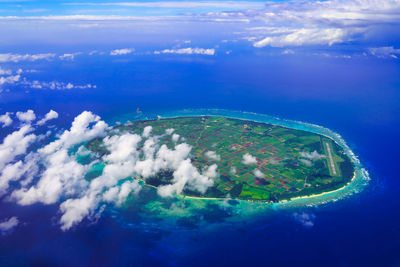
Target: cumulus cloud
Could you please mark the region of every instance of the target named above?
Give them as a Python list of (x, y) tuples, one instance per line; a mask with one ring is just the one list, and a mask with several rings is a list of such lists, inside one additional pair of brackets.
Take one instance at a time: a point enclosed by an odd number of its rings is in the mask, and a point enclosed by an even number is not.
[(268, 46), (277, 47), (292, 46), (315, 45), (328, 45), (330, 46), (336, 43), (341, 43), (348, 36), (345, 30), (337, 28), (322, 29), (318, 28), (310, 29), (304, 28), (299, 29), (293, 29), (288, 33), (275, 36), (269, 36), (252, 44), (256, 47), (263, 47)]
[(398, 23), (399, 19), (398, 15), (400, 11), (400, 2), (396, 0), (350, 0), (346, 1), (340, 0), (333, 0), (331, 1), (300, 1), (266, 2), (264, 8), (256, 10), (252, 9), (239, 11), (219, 12), (210, 12), (203, 15), (203, 18), (216, 21), (220, 20), (245, 21), (256, 23), (261, 26), (237, 33), (245, 36), (248, 41), (252, 42), (254, 46), (259, 48), (267, 46), (279, 47), (288, 46), (329, 45), (367, 38), (369, 34), (374, 34), (375, 31), (383, 26), (388, 28), (392, 27), (393, 23)]
[(13, 121), (10, 116), (11, 113), (7, 112), (6, 113), (0, 116), (0, 123), (4, 124), (2, 125), (3, 128), (11, 125)]
[(177, 141), (178, 143), (178, 141), (180, 137), (181, 136), (177, 134), (173, 134), (172, 137), (172, 141), (176, 143)]
[[(2, 195), (9, 194), (8, 199), (22, 205), (30, 205), (35, 203), (52, 204), (58, 203), (61, 214), (60, 222), (62, 230), (67, 230), (85, 219), (96, 217), (105, 204), (122, 205), (128, 197), (137, 195), (141, 188), (137, 178), (147, 179), (155, 175), (162, 170), (172, 171), (173, 175), (171, 183), (157, 187), (158, 194), (163, 197), (170, 197), (176, 194), (181, 194), (184, 189), (205, 193), (209, 187), (214, 184), (214, 179), (218, 176), (217, 165), (213, 164), (201, 170), (197, 169), (192, 163), (190, 157), (191, 146), (185, 143), (177, 144), (172, 148), (168, 148), (165, 144), (161, 145), (159, 141), (162, 136), (150, 135), (152, 128), (147, 126), (141, 135), (124, 132), (109, 136), (107, 134), (109, 127), (100, 117), (90, 112), (85, 111), (75, 118), (70, 128), (58, 136), (55, 140), (20, 159), (16, 157), (26, 154), (28, 146), (39, 137), (31, 133), (34, 129), (28, 124), (22, 124), (19, 130), (6, 137), (0, 147), (0, 191)], [(93, 164), (80, 164), (77, 160), (77, 155), (89, 152), (83, 150), (81, 144), (94, 138), (102, 138), (104, 147), (108, 152), (95, 162), (102, 161), (105, 165), (101, 175), (89, 181), (85, 177)], [(46, 120), (56, 117), (55, 112), (50, 112), (41, 120)], [(10, 182), (17, 183), (11, 189)]]
[(21, 76), (19, 75), (9, 75), (11, 76), (0, 77), (0, 86), (6, 84), (12, 84), (17, 83), (20, 79)]
[(188, 47), (190, 48), (171, 49), (165, 49), (161, 51), (154, 51), (154, 54), (183, 54), (190, 55), (194, 54), (201, 55), (208, 55), (213, 56), (215, 53), (215, 49), (211, 49), (197, 48), (192, 48)]
[(99, 136), (105, 136), (108, 125), (97, 116), (90, 112), (85, 111), (75, 118), (70, 129), (65, 131), (58, 139), (38, 150), (40, 156), (45, 168), (36, 185), (30, 187), (17, 190), (12, 193), (12, 198), (22, 205), (27, 205), (39, 202), (50, 204), (57, 202), (62, 195), (67, 196), (75, 194), (87, 186), (87, 182), (83, 178), (88, 168), (75, 161), (73, 157), (69, 155), (68, 150), (75, 145)]
[(149, 137), (152, 130), (152, 126), (146, 126), (143, 131), (142, 136), (146, 138)]
[(27, 149), (36, 139), (36, 135), (31, 133), (34, 129), (29, 125), (22, 125), (21, 128), (6, 136), (3, 141), (0, 145), (0, 170), (2, 170), (9, 162), (13, 161), (16, 156), (21, 155), (26, 153)]
[(0, 196), (6, 194), (9, 187), (11, 181), (18, 181), (24, 177), (20, 184), (27, 184), (32, 181), (34, 177), (39, 171), (38, 164), (39, 159), (36, 154), (29, 153), (25, 158), (24, 161), (20, 160), (14, 163), (10, 163), (5, 166), (0, 172)]
[(53, 53), (33, 54), (18, 54), (6, 53), (4, 54), (0, 54), (0, 62), (13, 62), (28, 61), (47, 60), (54, 58), (57, 55)]
[(300, 156), (308, 160), (314, 161), (312, 160), (318, 160), (322, 158), (325, 158), (325, 155), (322, 155), (317, 152), (317, 151), (310, 152), (306, 152), (302, 151), (304, 152), (299, 152)]
[(292, 50), (290, 49), (284, 49), (286, 50), (282, 51), (282, 54), (285, 55), (292, 55), (296, 53)]
[[(19, 69), (13, 74), (10, 70), (6, 70), (0, 69), (0, 75), (9, 75), (7, 76), (0, 76), (0, 86), (7, 85), (20, 85), (34, 89), (42, 89), (61, 90), (80, 89), (95, 88), (98, 86), (90, 84), (77, 85), (70, 82), (66, 82), (54, 81), (47, 82), (35, 80), (29, 80), (20, 75), (24, 73), (35, 72), (35, 70), (25, 70)], [(65, 58), (69, 58), (66, 55)], [(75, 55), (79, 53), (75, 53)]]
[(88, 111), (84, 111), (73, 120), (72, 126), (69, 130), (65, 130), (63, 134), (55, 141), (51, 143), (45, 147), (41, 150), (45, 153), (50, 153), (55, 151), (59, 148), (68, 148), (74, 145), (94, 138), (100, 136), (105, 136), (108, 125), (104, 121), (100, 120), (100, 117)]
[(250, 165), (255, 164), (257, 163), (257, 159), (249, 153), (245, 153), (247, 154), (243, 155), (242, 162), (243, 164)]
[(44, 125), (47, 121), (58, 118), (58, 113), (56, 111), (50, 110), (45, 116), (45, 117), (37, 122), (38, 125)]
[(255, 169), (253, 172), (254, 175), (258, 178), (263, 178), (265, 176), (264, 173), (262, 173), (259, 169)]
[(220, 155), (219, 155), (214, 151), (207, 151), (206, 153), (205, 151), (205, 156), (209, 159), (215, 161), (219, 161), (221, 159)]
[(75, 56), (80, 55), (83, 53), (81, 52), (78, 52), (74, 53), (64, 53), (64, 54), (59, 56), (59, 59), (64, 60), (74, 60), (75, 58)]
[(20, 82), (20, 83), (33, 89), (41, 89), (60, 90), (81, 89), (86, 89), (95, 88), (98, 86), (90, 84), (81, 85), (77, 85), (70, 82), (65, 83), (65, 82), (54, 81), (48, 82), (39, 81), (35, 80), (31, 81), (24, 79)]
[(17, 118), (22, 122), (26, 122), (28, 123), (36, 119), (36, 116), (33, 110), (28, 110), (25, 112), (20, 112), (20, 111), (16, 113)]
[(398, 59), (398, 58), (400, 54), (400, 49), (396, 49), (392, 46), (387, 46), (385, 47), (379, 47), (369, 48), (368, 50), (370, 54), (379, 58), (393, 58)]
[(0, 75), (11, 75), (12, 73), (12, 71), (8, 69), (4, 69), (0, 67)]
[(14, 229), (19, 223), (19, 222), (18, 218), (14, 216), (8, 219), (6, 219), (0, 222), (0, 231), (3, 235), (8, 233)]
[[(191, 164), (190, 159), (187, 159), (179, 163), (177, 170), (173, 173), (173, 184), (165, 185), (159, 187), (158, 192), (160, 196), (167, 197), (173, 196), (173, 194), (180, 194), (183, 190), (186, 185), (190, 190), (195, 190), (199, 192), (204, 194), (209, 187), (213, 185), (214, 181), (209, 177), (205, 175), (200, 174), (196, 168)], [(208, 172), (213, 172), (214, 166), (211, 170)]]
[(218, 168), (217, 164), (213, 164), (211, 165), (203, 171), (203, 174), (209, 178), (215, 179), (214, 178), (218, 177), (218, 173), (217, 168)]
[(103, 194), (103, 199), (104, 201), (113, 203), (117, 206), (123, 205), (122, 204), (131, 193), (136, 194), (140, 191), (140, 187), (139, 183), (135, 180), (136, 181), (129, 181), (125, 182), (120, 186), (115, 186), (111, 188)]
[(301, 213), (297, 213), (297, 212), (293, 214), (293, 216), (294, 220), (301, 224), (305, 227), (309, 228), (314, 226), (314, 221), (316, 216), (313, 214), (303, 212)]
[(170, 128), (168, 130), (167, 128), (165, 132), (167, 132), (165, 133), (171, 135), (174, 131), (174, 129)]
[(124, 55), (132, 53), (135, 50), (132, 48), (125, 48), (123, 49), (117, 49), (110, 51), (110, 55), (113, 56)]
[(37, 140), (37, 136), (31, 132), (34, 130), (29, 124), (23, 124), (19, 129), (11, 133), (4, 138), (3, 143), (0, 144), (0, 196), (4, 195), (9, 187), (10, 181), (16, 181), (25, 176), (25, 180), (28, 181), (32, 179), (37, 170), (37, 159), (33, 154), (28, 154), (23, 161), (17, 159), (26, 153), (29, 146)]
[(299, 161), (308, 167), (311, 167), (313, 164), (310, 160), (306, 159), (299, 159)]

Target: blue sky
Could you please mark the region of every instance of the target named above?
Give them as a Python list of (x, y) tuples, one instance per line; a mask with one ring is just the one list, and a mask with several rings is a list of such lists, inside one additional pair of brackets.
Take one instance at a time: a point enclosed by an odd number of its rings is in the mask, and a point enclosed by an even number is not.
[(213, 12), (224, 11), (241, 10), (255, 8), (263, 8), (265, 1), (259, 1), (185, 1), (133, 1), (129, 2), (121, 1), (47, 1), (21, 1), (1, 2), (1, 13), (9, 16), (56, 15), (88, 14), (95, 15), (112, 15), (135, 16), (164, 16), (179, 15), (190, 12)]
[[(130, 44), (138, 46), (176, 45), (176, 40), (193, 41), (199, 45), (203, 44), (210, 48), (221, 46), (228, 43), (233, 47), (237, 43), (244, 44), (241, 48), (249, 47), (258, 50), (272, 48), (289, 48), (284, 54), (293, 54), (293, 48), (310, 48), (314, 51), (354, 50), (350, 53), (368, 53), (376, 56), (396, 58), (399, 53), (399, 41), (400, 3), (395, 0), (376, 1), (362, 0), (336, 0), (332, 1), (210, 1), (123, 1), (119, 2), (103, 1), (80, 2), (76, 1), (0, 1), (0, 49), (9, 46), (16, 48), (28, 43), (32, 46), (46, 44), (61, 45), (122, 44)], [(108, 37), (112, 36), (112, 42)]]
[[(66, 66), (71, 71), (87, 64), (100, 64), (124, 62), (156, 62), (161, 59), (182, 62), (199, 62), (205, 66), (230, 65), (233, 73), (235, 67), (240, 68), (240, 62), (246, 59), (253, 74), (263, 70), (257, 60), (268, 62), (268, 68), (272, 73), (276, 69), (287, 68), (294, 69), (296, 74), (293, 80), (312, 84), (311, 88), (317, 84), (308, 74), (300, 74), (305, 70), (312, 74), (322, 61), (332, 64), (321, 77), (330, 77), (335, 68), (342, 70), (352, 66), (349, 74), (343, 81), (350, 82), (359, 78), (350, 74), (359, 70), (359, 66), (376, 66), (388, 64), (397, 67), (400, 55), (400, 1), (392, 0), (275, 1), (135, 1), (113, 2), (104, 0), (83, 2), (73, 1), (0, 1), (0, 98), (11, 99), (4, 95), (15, 90), (35, 91), (39, 89), (62, 90), (79, 89), (102, 90), (97, 86), (105, 81), (89, 78), (79, 80), (77, 75), (64, 76)], [(268, 76), (281, 77), (281, 72)], [(279, 80), (278, 84), (288, 82)]]

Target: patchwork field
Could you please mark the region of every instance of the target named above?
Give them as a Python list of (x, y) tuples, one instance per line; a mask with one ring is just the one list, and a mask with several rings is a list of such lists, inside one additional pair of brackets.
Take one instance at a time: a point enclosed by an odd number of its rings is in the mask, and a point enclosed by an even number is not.
[[(112, 134), (127, 132), (135, 133), (141, 135), (145, 126), (152, 126), (152, 135), (159, 135), (159, 144), (165, 144), (172, 150), (176, 144), (185, 142), (191, 146), (191, 161), (200, 171), (213, 164), (217, 164), (218, 175), (214, 180), (214, 185), (203, 194), (184, 188), (182, 193), (187, 196), (225, 198), (270, 201), (274, 202), (299, 196), (303, 196), (335, 190), (343, 186), (351, 180), (354, 170), (352, 163), (340, 147), (331, 139), (314, 133), (286, 128), (263, 123), (213, 116), (204, 116), (200, 117), (187, 117), (131, 122), (114, 127)], [(167, 183), (172, 179), (173, 173), (166, 171), (153, 177), (144, 179), (146, 184), (156, 186), (163, 183)], [(95, 139), (88, 143), (86, 147), (94, 152), (107, 153), (99, 139)], [(173, 133), (166, 134), (166, 129), (173, 129)], [(133, 177), (140, 180), (142, 177)]]

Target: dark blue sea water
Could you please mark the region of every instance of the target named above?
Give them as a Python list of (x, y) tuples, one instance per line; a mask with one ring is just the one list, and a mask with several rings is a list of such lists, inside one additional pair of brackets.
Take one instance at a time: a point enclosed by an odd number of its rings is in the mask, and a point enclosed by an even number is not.
[[(310, 61), (294, 57), (277, 60), (261, 55), (250, 59), (246, 56), (212, 59), (197, 58), (140, 57), (124, 62), (104, 62), (100, 59), (87, 59), (72, 63), (47, 63), (42, 67), (46, 72), (46, 79), (70, 80), (95, 83), (98, 89), (61, 91), (14, 89), (0, 97), (0, 112), (33, 109), (40, 115), (54, 108), (61, 116), (55, 123), (59, 129), (68, 128), (74, 116), (85, 110), (91, 110), (109, 122), (117, 121), (122, 115), (133, 112), (138, 107), (146, 113), (157, 114), (167, 111), (188, 108), (216, 108), (247, 111), (318, 124), (340, 133), (368, 171), (371, 179), (368, 186), (361, 192), (341, 200), (323, 205), (286, 210), (275, 209), (272, 213), (247, 222), (223, 224), (223, 218), (211, 219), (208, 227), (164, 227), (162, 222), (144, 221), (128, 209), (115, 214), (105, 212), (96, 222), (85, 221), (70, 231), (62, 232), (57, 224), (59, 216), (58, 205), (50, 206), (38, 205), (22, 207), (2, 199), (0, 203), (0, 218), (19, 216), (21, 223), (11, 234), (0, 236), (0, 265), (64, 265), (77, 266), (100, 265), (154, 266), (400, 266), (400, 218), (399, 183), (400, 89), (400, 65), (394, 61), (362, 58), (353, 60), (320, 58)], [(295, 213), (309, 215), (314, 226), (306, 226), (297, 219)], [(43, 75), (33, 72), (32, 77)]]

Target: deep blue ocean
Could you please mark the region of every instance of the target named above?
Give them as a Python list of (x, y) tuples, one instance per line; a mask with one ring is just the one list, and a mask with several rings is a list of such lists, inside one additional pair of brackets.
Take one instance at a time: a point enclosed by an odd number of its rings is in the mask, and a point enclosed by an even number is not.
[[(367, 169), (371, 180), (362, 192), (338, 201), (314, 207), (304, 207), (289, 211), (276, 209), (273, 213), (248, 222), (227, 225), (215, 223), (212, 228), (162, 228), (159, 222), (141, 222), (134, 218), (134, 226), (123, 221), (130, 215), (112, 216), (105, 214), (96, 222), (83, 222), (72, 230), (64, 232), (57, 226), (58, 205), (45, 206), (40, 204), (23, 207), (4, 200), (0, 201), (0, 218), (19, 216), (21, 223), (11, 234), (0, 237), (0, 266), (15, 265), (59, 265), (80, 266), (97, 265), (151, 266), (400, 266), (400, 181), (399, 146), (400, 126), (400, 65), (393, 60), (360, 58), (351, 60), (318, 58), (310, 60), (294, 56), (279, 60), (261, 55), (250, 57), (245, 55), (233, 57), (203, 58), (136, 56), (127, 61), (85, 58), (74, 62), (47, 62), (41, 66), (47, 80), (73, 80), (76, 84), (94, 82), (98, 88), (66, 91), (13, 89), (0, 97), (0, 112), (33, 109), (38, 114), (44, 114), (52, 108), (61, 115), (54, 123), (59, 129), (68, 128), (76, 115), (85, 110), (89, 110), (99, 115), (108, 122), (114, 122), (139, 108), (145, 113), (155, 114), (188, 108), (215, 108), (259, 113), (321, 125), (340, 134)], [(312, 214), (313, 227), (306, 227), (293, 217), (294, 212)], [(44, 74), (32, 72), (32, 79)]]

